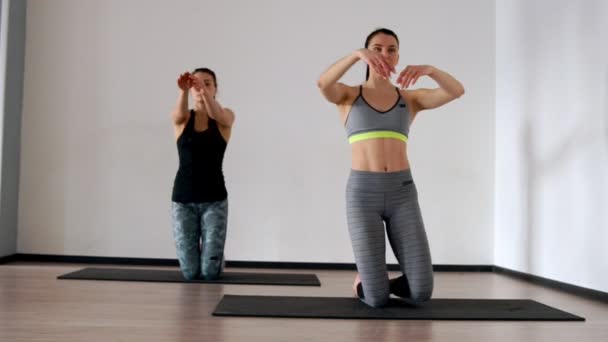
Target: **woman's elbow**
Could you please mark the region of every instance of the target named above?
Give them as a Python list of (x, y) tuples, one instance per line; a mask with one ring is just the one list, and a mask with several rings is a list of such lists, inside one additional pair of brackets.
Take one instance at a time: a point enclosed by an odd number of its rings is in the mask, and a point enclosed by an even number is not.
[(317, 87), (322, 90), (324, 89), (325, 85), (322, 79), (320, 77), (317, 81)]
[(464, 95), (465, 94), (465, 90), (463, 86), (461, 84), (460, 86), (456, 94), (455, 93), (456, 98), (458, 98)]

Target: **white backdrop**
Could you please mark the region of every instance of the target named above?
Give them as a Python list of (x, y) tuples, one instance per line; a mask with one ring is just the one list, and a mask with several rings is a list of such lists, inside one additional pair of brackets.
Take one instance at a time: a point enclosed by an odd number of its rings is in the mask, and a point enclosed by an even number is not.
[[(349, 147), (335, 107), (324, 101), (315, 85), (318, 77), (333, 61), (363, 46), (366, 35), (380, 25), (393, 29), (401, 38), (401, 69), (408, 64), (433, 64), (462, 80), (467, 92), (463, 98), (442, 108), (421, 114), (412, 128), (409, 150), (435, 264), (491, 264), (493, 260), (495, 61), (494, 3), (485, 0), (431, 1), (232, 1), (57, 0), (28, 2), (25, 89), (22, 138), (18, 249), (19, 253), (175, 258), (170, 221), (170, 193), (177, 165), (177, 154), (169, 114), (178, 96), (174, 79), (184, 70), (206, 65), (218, 73), (220, 102), (236, 111), (237, 119), (224, 163), (230, 205), (226, 259), (319, 262), (353, 262), (346, 225), (344, 205), (344, 187), (350, 164)], [(360, 64), (345, 77), (346, 83), (357, 84), (364, 80), (364, 68)], [(423, 82), (421, 86), (434, 86), (433, 82)]]

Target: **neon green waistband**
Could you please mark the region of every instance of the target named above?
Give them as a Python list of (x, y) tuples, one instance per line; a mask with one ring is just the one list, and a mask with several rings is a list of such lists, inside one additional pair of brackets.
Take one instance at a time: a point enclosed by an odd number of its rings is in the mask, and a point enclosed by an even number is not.
[(349, 143), (352, 144), (359, 141), (371, 139), (382, 138), (392, 138), (400, 140), (407, 143), (408, 137), (401, 133), (396, 132), (392, 131), (373, 131), (371, 132), (366, 132), (362, 133), (354, 134), (348, 138)]

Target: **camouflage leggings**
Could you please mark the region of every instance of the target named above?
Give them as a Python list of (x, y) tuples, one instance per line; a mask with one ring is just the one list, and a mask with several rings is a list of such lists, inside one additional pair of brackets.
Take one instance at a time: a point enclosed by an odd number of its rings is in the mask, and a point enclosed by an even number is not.
[(191, 280), (201, 277), (205, 279), (215, 279), (219, 277), (223, 269), (224, 263), (224, 248), (226, 236), (228, 207), (227, 199), (222, 201), (205, 203), (184, 203), (172, 202), (172, 211), (173, 231), (176, 247), (177, 255), (182, 273), (186, 279)]

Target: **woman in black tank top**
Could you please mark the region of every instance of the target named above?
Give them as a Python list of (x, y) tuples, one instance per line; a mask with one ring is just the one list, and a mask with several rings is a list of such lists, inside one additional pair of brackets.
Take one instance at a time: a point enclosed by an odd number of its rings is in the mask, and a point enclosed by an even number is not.
[[(173, 231), (178, 259), (184, 277), (189, 280), (198, 278), (211, 279), (218, 278), (223, 270), (228, 208), (227, 195), (222, 167), (223, 159), (234, 120), (234, 114), (230, 109), (222, 107), (215, 99), (217, 84), (215, 73), (208, 68), (198, 68), (191, 73), (186, 72), (179, 76), (177, 83), (179, 90), (179, 96), (172, 117), (179, 158), (179, 165), (174, 182), (172, 197), (172, 213)], [(194, 108), (189, 110), (189, 92), (192, 96)]]

